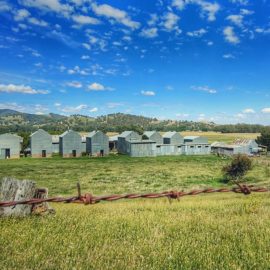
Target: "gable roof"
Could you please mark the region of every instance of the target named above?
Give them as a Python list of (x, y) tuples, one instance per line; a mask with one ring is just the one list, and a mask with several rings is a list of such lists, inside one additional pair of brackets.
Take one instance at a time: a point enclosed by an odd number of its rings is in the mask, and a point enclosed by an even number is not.
[(170, 132), (166, 132), (163, 136), (163, 138), (171, 138), (175, 135), (179, 134), (179, 136), (181, 136), (178, 132), (174, 131), (168, 131)]
[(137, 132), (131, 131), (125, 131), (121, 133), (118, 137), (122, 137), (125, 138), (134, 132), (135, 133)]
[(148, 138), (157, 133), (160, 134), (156, 131), (146, 131), (142, 134), (144, 135), (148, 137)]

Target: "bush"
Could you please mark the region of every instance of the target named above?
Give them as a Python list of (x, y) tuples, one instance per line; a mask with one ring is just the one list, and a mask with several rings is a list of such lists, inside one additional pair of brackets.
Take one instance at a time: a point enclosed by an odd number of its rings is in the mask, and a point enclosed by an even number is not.
[(235, 156), (234, 157), (231, 163), (231, 164), (228, 165), (223, 167), (222, 171), (224, 174), (227, 183), (229, 180), (237, 181), (241, 180), (246, 173), (250, 170), (252, 169), (252, 162), (250, 158), (247, 155), (239, 154)]

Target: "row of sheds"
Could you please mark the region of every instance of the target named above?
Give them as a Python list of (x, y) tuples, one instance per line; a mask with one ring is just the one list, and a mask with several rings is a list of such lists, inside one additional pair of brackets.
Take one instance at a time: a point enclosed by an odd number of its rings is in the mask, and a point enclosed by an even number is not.
[[(36, 158), (45, 157), (51, 157), (53, 153), (59, 153), (63, 157), (80, 157), (82, 153), (86, 153), (92, 156), (101, 156), (109, 154), (109, 139), (107, 135), (100, 131), (94, 131), (82, 137), (80, 134), (72, 130), (68, 130), (61, 135), (60, 136), (52, 135), (41, 129), (40, 129), (30, 135), (30, 146), (29, 151), (32, 157)], [(7, 133), (0, 135), (0, 159), (15, 158), (19, 158), (21, 149), (22, 142), (22, 138), (16, 135)]]
[(159, 133), (155, 131), (148, 131), (144, 132), (142, 136), (137, 133), (133, 131), (126, 131), (116, 137), (111, 137), (110, 142), (114, 142), (119, 153), (128, 155), (134, 157), (156, 156), (169, 155), (205, 155), (210, 154), (211, 150), (209, 143), (207, 138), (199, 136), (191, 136), (183, 137), (180, 133), (176, 132), (166, 132), (163, 136)]

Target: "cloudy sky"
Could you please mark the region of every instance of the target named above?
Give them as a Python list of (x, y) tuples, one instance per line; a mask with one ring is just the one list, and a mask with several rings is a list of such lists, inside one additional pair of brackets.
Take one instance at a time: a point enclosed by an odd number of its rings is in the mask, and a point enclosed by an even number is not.
[(0, 108), (8, 108), (31, 113), (45, 114), (51, 112), (68, 115), (73, 114), (83, 114), (93, 116), (117, 112), (137, 114), (165, 119), (212, 121), (219, 123), (235, 123), (240, 122), (270, 124), (270, 1), (262, 0), (255, 1), (249, 0), (149, 0), (145, 1), (125, 0), (98, 1), (90, 0), (16, 0), (10, 1), (0, 0)]

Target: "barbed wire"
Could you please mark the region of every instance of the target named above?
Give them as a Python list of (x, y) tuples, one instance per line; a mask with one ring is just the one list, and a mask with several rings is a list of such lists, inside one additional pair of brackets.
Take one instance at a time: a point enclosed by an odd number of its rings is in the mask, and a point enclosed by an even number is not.
[(102, 201), (114, 201), (124, 199), (136, 199), (140, 198), (153, 199), (161, 198), (165, 197), (169, 199), (179, 199), (185, 196), (193, 196), (201, 194), (218, 193), (230, 193), (228, 192), (237, 193), (241, 193), (245, 195), (249, 195), (254, 192), (259, 193), (270, 192), (270, 190), (264, 187), (255, 187), (251, 185), (239, 184), (235, 184), (238, 186), (231, 188), (218, 188), (220, 189), (211, 188), (192, 190), (187, 192), (183, 191), (168, 191), (157, 193), (135, 194), (137, 193), (127, 194), (117, 194), (111, 195), (95, 196), (89, 193), (81, 195), (81, 188), (79, 182), (77, 185), (78, 195), (70, 197), (57, 197), (37, 199), (36, 198), (18, 201), (0, 201), (0, 207), (9, 207), (19, 205), (32, 205), (39, 204), (47, 202), (64, 203), (81, 203), (86, 205), (90, 204), (94, 204), (98, 203)]

